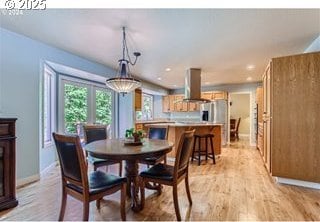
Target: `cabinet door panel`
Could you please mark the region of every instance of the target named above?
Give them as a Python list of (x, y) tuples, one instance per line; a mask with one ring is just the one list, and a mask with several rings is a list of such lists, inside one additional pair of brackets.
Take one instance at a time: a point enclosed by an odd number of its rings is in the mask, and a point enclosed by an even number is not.
[(272, 59), (272, 133), (271, 137), (272, 143), (272, 174), (276, 176), (315, 182), (320, 182), (320, 151), (319, 147), (320, 141), (320, 117), (319, 113), (320, 107), (319, 99), (320, 91), (320, 53), (318, 52)]

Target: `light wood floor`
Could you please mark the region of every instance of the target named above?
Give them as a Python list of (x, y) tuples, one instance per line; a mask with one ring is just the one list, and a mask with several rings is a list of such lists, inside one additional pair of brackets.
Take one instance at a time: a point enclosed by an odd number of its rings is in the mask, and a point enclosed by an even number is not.
[[(217, 164), (213, 165), (211, 161), (198, 167), (195, 163), (190, 165), (190, 184), (193, 206), (189, 207), (183, 182), (179, 186), (179, 201), (182, 218), (186, 220), (308, 220), (320, 220), (320, 191), (316, 190), (274, 183), (267, 174), (258, 151), (254, 148), (249, 148), (246, 144), (240, 142), (223, 149), (222, 154), (217, 160)], [(57, 220), (59, 211), (61, 194), (60, 181), (60, 171), (58, 166), (52, 170), (39, 181), (18, 190), (19, 205), (15, 208), (0, 213), (0, 220)], [(130, 208), (127, 200), (127, 220), (176, 220), (174, 210), (171, 187), (165, 187), (162, 194), (158, 196), (151, 192), (147, 193), (146, 205), (143, 211), (139, 213), (133, 213)], [(95, 203), (91, 202), (90, 213), (90, 220), (120, 220), (119, 205), (119, 193), (106, 197), (99, 212), (95, 207)], [(65, 220), (81, 220), (82, 204), (76, 200), (69, 197), (65, 216)]]

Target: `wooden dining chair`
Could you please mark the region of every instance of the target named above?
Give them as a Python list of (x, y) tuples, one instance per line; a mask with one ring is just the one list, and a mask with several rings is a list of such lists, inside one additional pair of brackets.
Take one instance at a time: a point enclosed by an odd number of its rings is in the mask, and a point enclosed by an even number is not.
[(238, 141), (239, 139), (239, 126), (241, 121), (241, 117), (236, 121), (235, 128), (230, 130), (230, 138), (233, 140), (237, 139)]
[(83, 202), (83, 220), (87, 221), (89, 217), (89, 202), (96, 200), (96, 205), (99, 210), (100, 208), (100, 200), (105, 196), (121, 190), (121, 202), (120, 211), (122, 220), (126, 219), (125, 211), (126, 189), (126, 178), (116, 176), (107, 174), (101, 171), (92, 171), (88, 177), (87, 170), (88, 166), (81, 146), (80, 140), (78, 136), (67, 136), (53, 133), (53, 137), (55, 142), (60, 164), (62, 179), (62, 199), (59, 217), (59, 221), (63, 220), (67, 201), (67, 194)]
[(189, 161), (192, 151), (192, 146), (194, 138), (194, 134), (195, 130), (190, 131), (186, 131), (181, 135), (178, 147), (176, 153), (175, 162), (174, 166), (166, 165), (160, 163), (153, 166), (147, 170), (140, 173), (141, 183), (141, 204), (143, 209), (145, 202), (145, 187), (146, 183), (151, 182), (167, 185), (173, 187), (173, 196), (174, 204), (177, 220), (181, 221), (181, 218), (178, 201), (178, 190), (177, 186), (184, 178), (185, 184), (188, 200), (190, 205), (192, 205), (192, 200), (189, 187), (188, 174)]
[[(153, 126), (148, 128), (148, 134), (147, 134), (149, 139), (156, 139), (163, 140), (167, 140), (168, 134), (168, 126)], [(149, 157), (139, 161), (141, 162), (139, 163), (145, 164), (149, 167), (150, 165), (154, 165), (159, 163), (163, 161), (165, 165), (167, 162), (166, 154), (161, 156), (153, 157)]]
[[(85, 124), (87, 125), (83, 125), (85, 142), (87, 144), (99, 140), (103, 140), (107, 139), (107, 129), (108, 125), (97, 125)], [(89, 154), (86, 151), (87, 158), (89, 163), (93, 165), (95, 172), (99, 167), (106, 166), (107, 166), (115, 164), (119, 164), (119, 176), (123, 175), (122, 174), (122, 161), (120, 160), (102, 159), (93, 157)]]

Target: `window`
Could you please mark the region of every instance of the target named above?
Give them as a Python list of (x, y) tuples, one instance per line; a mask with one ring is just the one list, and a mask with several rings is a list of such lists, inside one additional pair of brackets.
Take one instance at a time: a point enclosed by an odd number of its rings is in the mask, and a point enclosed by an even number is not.
[(153, 96), (148, 94), (143, 93), (142, 96), (142, 110), (136, 112), (136, 119), (139, 120), (149, 120), (153, 119)]
[(83, 139), (83, 124), (110, 124), (110, 134), (114, 129), (113, 113), (114, 93), (106, 88), (104, 85), (94, 82), (87, 81), (60, 75), (60, 88), (59, 103), (61, 108), (59, 110), (59, 130), (64, 133), (71, 134), (78, 134)]
[(55, 110), (55, 73), (49, 67), (45, 65), (44, 71), (43, 82), (43, 104), (42, 109), (43, 121), (43, 147), (47, 147), (47, 146), (52, 144), (52, 132), (54, 131), (55, 127), (54, 128), (55, 122), (55, 114), (54, 116)]
[(95, 118), (95, 122), (101, 124), (111, 124), (112, 122), (112, 92), (104, 89), (96, 89), (95, 91), (96, 111)]

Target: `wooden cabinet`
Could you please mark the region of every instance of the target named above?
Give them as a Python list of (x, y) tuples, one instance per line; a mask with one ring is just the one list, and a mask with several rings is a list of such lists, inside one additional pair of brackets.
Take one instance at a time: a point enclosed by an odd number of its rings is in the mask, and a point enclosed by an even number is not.
[(169, 101), (170, 103), (169, 96), (163, 96), (162, 99), (162, 111), (165, 112), (170, 112), (170, 108)]
[(201, 94), (201, 98), (204, 99), (213, 100), (213, 96), (212, 92), (204, 92), (202, 93)]
[(215, 100), (228, 100), (228, 96), (227, 92), (213, 92), (212, 95), (212, 99)]
[(188, 110), (188, 103), (186, 102), (182, 102), (183, 98), (184, 100), (184, 95), (176, 95), (175, 98), (175, 109), (173, 109), (177, 112), (187, 112)]
[(162, 111), (165, 112), (174, 112), (175, 110), (175, 95), (166, 95), (168, 96), (163, 96), (162, 99)]
[[(319, 147), (320, 141), (320, 117), (319, 113), (320, 107), (319, 97), (320, 93), (320, 52), (315, 52), (277, 58), (272, 59), (270, 66), (267, 69), (263, 79), (264, 117), (263, 115), (264, 125), (264, 145), (266, 145), (266, 154), (270, 159), (270, 168), (272, 176), (320, 183), (320, 151)], [(265, 158), (268, 166), (268, 157)], [(270, 152), (268, 147), (270, 145)]]
[(16, 181), (15, 171), (16, 171), (15, 167), (16, 163), (15, 158), (15, 139), (16, 141), (15, 132), (15, 125), (16, 119), (10, 118), (0, 118), (0, 210), (11, 208), (17, 206), (18, 202), (15, 195), (16, 191), (16, 185), (15, 181)]
[[(184, 95), (166, 95), (168, 96), (163, 96), (162, 101), (162, 111), (165, 112), (185, 112), (189, 111), (191, 112), (198, 111), (200, 110), (200, 106), (198, 103), (194, 103), (180, 102), (185, 98)], [(212, 100), (217, 99), (222, 99), (227, 100), (228, 96), (227, 92), (205, 92), (201, 93), (201, 98), (206, 99)]]
[(200, 105), (197, 103), (188, 103), (188, 111), (192, 111), (191, 112), (195, 111), (199, 111), (200, 109)]
[(134, 103), (135, 111), (141, 111), (142, 109), (142, 91), (139, 87), (138, 89), (135, 89), (134, 96)]
[(263, 144), (264, 154), (263, 158), (267, 169), (270, 173), (271, 171), (271, 137), (270, 139), (271, 131), (271, 96), (270, 98), (271, 92), (271, 74), (270, 70), (271, 62), (270, 64), (267, 68), (263, 76), (263, 92), (264, 90), (263, 97), (263, 134), (264, 142)]

